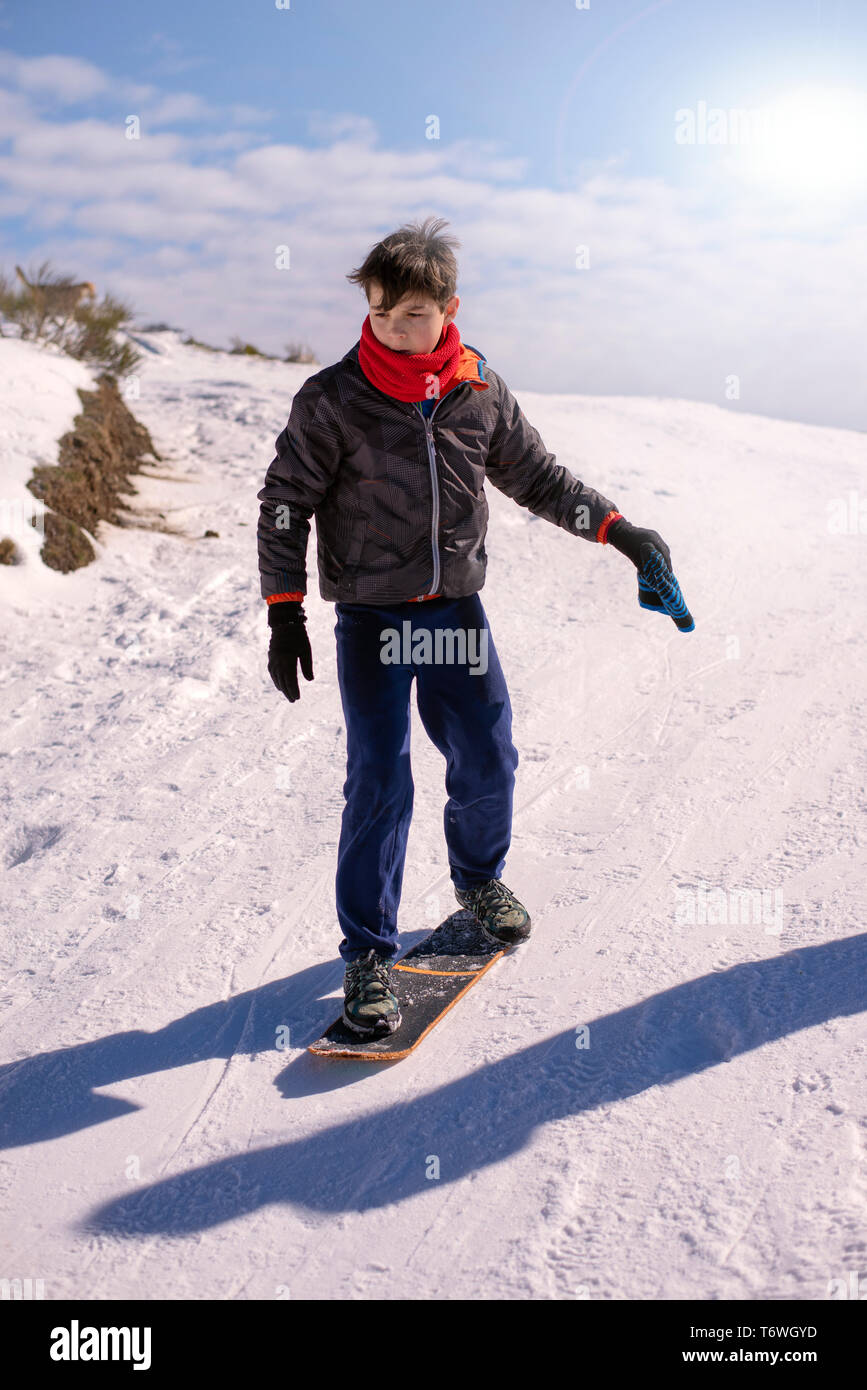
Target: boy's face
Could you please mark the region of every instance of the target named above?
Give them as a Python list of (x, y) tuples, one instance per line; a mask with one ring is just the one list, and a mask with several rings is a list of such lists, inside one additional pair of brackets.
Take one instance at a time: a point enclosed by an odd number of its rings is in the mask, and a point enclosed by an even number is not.
[(374, 336), (387, 347), (404, 354), (429, 353), (436, 348), (444, 328), (455, 318), (460, 302), (458, 295), (452, 296), (443, 311), (430, 299), (417, 295), (407, 295), (386, 313), (377, 307), (381, 302), (381, 285), (373, 280), (369, 295), (369, 318)]

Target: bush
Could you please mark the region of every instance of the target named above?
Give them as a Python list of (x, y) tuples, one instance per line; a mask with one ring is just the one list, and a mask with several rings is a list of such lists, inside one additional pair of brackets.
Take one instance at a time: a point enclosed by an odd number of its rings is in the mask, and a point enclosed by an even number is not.
[(90, 563), (96, 558), (96, 553), (88, 536), (73, 520), (47, 510), (44, 515), (44, 536), (40, 556), (47, 566), (62, 573), (69, 573)]
[(192, 336), (187, 336), (182, 340), (184, 345), (194, 346), (212, 352), (219, 352), (225, 350), (196, 339)]
[(96, 391), (77, 389), (83, 410), (73, 419), (73, 427), (59, 441), (57, 465), (37, 465), (26, 485), (31, 493), (45, 503), (43, 544), (40, 554), (45, 565), (66, 573), (91, 562), (96, 555), (88, 535), (96, 537), (99, 520), (105, 519), (114, 525), (131, 524), (121, 498), (136, 492), (131, 479), (149, 455), (159, 458), (147, 429), (129, 411), (111, 375), (100, 375)]
[(126, 376), (142, 359), (142, 355), (127, 342), (117, 342), (116, 331), (131, 323), (134, 311), (131, 306), (107, 293), (98, 302), (93, 285), (53, 271), (47, 261), (25, 278), (19, 271), (17, 285), (6, 273), (0, 273), (0, 317), (18, 326), (21, 338), (53, 343), (70, 356), (95, 365), (116, 376)]
[(282, 359), (275, 354), (265, 353), (254, 346), (245, 342), (240, 337), (234, 336), (230, 340), (232, 344), (231, 354), (242, 354), (261, 357), (268, 360), (310, 364), (316, 364), (318, 360), (312, 349), (305, 344), (294, 342), (287, 344)]
[(286, 345), (285, 352), (284, 361), (288, 362), (306, 364), (314, 364), (319, 361), (311, 348), (305, 344), (301, 344), (293, 342)]
[(132, 319), (132, 310), (130, 306), (106, 292), (101, 302), (91, 310), (78, 310), (75, 317), (75, 325), (64, 348), (74, 357), (96, 364), (106, 372), (121, 378), (129, 374), (142, 359), (142, 354), (128, 342), (118, 342), (114, 334)]
[(247, 343), (237, 336), (233, 336), (230, 340), (232, 344), (230, 351), (230, 355), (235, 355), (239, 354), (263, 357), (264, 358), (269, 357), (269, 354), (264, 353), (251, 344)]

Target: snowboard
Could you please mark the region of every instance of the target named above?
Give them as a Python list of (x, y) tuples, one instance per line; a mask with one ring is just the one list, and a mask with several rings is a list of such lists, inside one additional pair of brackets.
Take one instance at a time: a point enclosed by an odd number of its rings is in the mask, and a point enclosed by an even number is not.
[(374, 1062), (399, 1060), (409, 1055), (457, 1001), (470, 990), (494, 963), (514, 947), (489, 941), (473, 915), (463, 910), (456, 913), (393, 965), (391, 973), (391, 988), (398, 1000), (402, 1020), (395, 1032), (373, 1039), (362, 1039), (339, 1018), (307, 1050), (318, 1056), (352, 1058)]

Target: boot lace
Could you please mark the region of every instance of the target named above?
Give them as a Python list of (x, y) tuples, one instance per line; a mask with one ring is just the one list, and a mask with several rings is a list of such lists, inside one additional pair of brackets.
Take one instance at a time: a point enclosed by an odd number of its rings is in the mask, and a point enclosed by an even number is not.
[(510, 906), (512, 899), (508, 889), (498, 880), (492, 880), (480, 889), (477, 901), (479, 906), (494, 909), (501, 906)]
[(348, 985), (348, 997), (350, 998), (362, 990), (366, 999), (380, 998), (388, 991), (390, 983), (390, 959), (378, 955), (375, 951), (371, 950), (368, 955), (350, 963)]

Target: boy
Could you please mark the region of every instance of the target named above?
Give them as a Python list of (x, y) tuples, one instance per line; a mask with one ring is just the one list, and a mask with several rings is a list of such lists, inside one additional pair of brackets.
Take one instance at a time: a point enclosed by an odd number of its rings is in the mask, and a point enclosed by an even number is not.
[(632, 527), (609, 500), (577, 480), (549, 454), (505, 384), (479, 351), (461, 342), (457, 326), (455, 239), (441, 234), (444, 218), (403, 227), (373, 247), (361, 267), (346, 278), (364, 288), (369, 307), (359, 339), (340, 361), (310, 376), (297, 392), (262, 489), (258, 536), (260, 576), (271, 629), (268, 673), (288, 700), (299, 699), (296, 661), (308, 681), (314, 676), (303, 608), (310, 515), (316, 513), (320, 596), (335, 603), (338, 679), (347, 732), (347, 771), (336, 877), (337, 916), (344, 934), (344, 1022), (365, 1038), (392, 1032), (401, 1021), (389, 974), (398, 945), (396, 920), (414, 795), (410, 764), (410, 685), (417, 678), (417, 710), (427, 733), (447, 759), (444, 828), (455, 895), (490, 939), (510, 945), (528, 938), (530, 914), (500, 879), (510, 841), (516, 751), (512, 742), (509, 695), (478, 592), (485, 582), (486, 479), (533, 513), (589, 541), (612, 544), (640, 567), (641, 545), (650, 542), (671, 566), (669, 549), (657, 533)]

